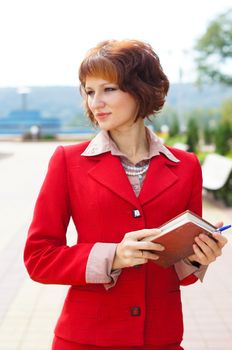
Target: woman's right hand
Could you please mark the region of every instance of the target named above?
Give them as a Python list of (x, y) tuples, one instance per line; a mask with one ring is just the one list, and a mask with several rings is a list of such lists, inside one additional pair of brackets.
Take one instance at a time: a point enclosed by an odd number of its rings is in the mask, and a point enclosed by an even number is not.
[(157, 235), (161, 233), (161, 229), (145, 229), (126, 233), (123, 239), (117, 246), (116, 253), (113, 261), (112, 270), (124, 268), (147, 263), (148, 259), (155, 260), (159, 258), (157, 254), (154, 253), (157, 251), (161, 251), (165, 249), (162, 245), (152, 242), (142, 241), (142, 239), (151, 235)]

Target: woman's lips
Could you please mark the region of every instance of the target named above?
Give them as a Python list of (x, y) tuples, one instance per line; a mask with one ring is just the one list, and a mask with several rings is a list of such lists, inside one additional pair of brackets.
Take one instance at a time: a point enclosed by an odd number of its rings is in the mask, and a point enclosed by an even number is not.
[(100, 119), (101, 120), (106, 118), (112, 113), (108, 112), (110, 113), (101, 112), (96, 114), (97, 119)]

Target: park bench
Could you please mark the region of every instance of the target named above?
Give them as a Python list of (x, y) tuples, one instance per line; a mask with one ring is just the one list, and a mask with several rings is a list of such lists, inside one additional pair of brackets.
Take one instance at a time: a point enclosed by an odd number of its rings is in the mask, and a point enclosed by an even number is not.
[(227, 158), (223, 156), (216, 154), (208, 154), (205, 159), (202, 166), (203, 184), (203, 188), (208, 191), (212, 192), (216, 199), (222, 199), (226, 205), (232, 205), (232, 159)]

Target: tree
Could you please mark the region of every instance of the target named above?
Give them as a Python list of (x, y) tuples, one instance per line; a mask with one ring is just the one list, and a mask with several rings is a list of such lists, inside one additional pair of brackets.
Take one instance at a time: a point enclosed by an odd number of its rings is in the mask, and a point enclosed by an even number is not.
[(203, 130), (203, 136), (204, 142), (207, 146), (208, 145), (212, 144), (214, 140), (215, 130), (209, 127), (210, 126), (205, 126)]
[(177, 116), (174, 116), (169, 127), (169, 136), (172, 137), (178, 135), (180, 132), (179, 122)]
[(188, 150), (191, 152), (196, 152), (199, 140), (199, 128), (195, 118), (191, 118), (188, 120), (187, 129), (187, 143), (189, 147)]
[(227, 98), (222, 102), (221, 109), (221, 115), (222, 121), (227, 122), (232, 126), (232, 98)]
[(215, 138), (216, 152), (222, 155), (226, 155), (230, 150), (230, 141), (232, 137), (232, 129), (229, 122), (228, 121), (224, 121), (224, 122), (219, 123), (217, 128), (215, 131)]
[(196, 60), (199, 77), (199, 82), (203, 83), (211, 81), (218, 82), (228, 85), (232, 85), (232, 76), (230, 68), (232, 61), (232, 8), (225, 13), (220, 15), (210, 22), (204, 35), (200, 38), (198, 40), (195, 47), (197, 54)]

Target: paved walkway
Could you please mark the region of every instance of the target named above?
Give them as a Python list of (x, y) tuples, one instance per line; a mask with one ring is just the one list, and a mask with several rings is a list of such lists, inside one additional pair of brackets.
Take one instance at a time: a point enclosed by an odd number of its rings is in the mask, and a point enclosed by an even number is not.
[[(20, 143), (0, 142), (0, 278), (1, 282), (0, 295), (0, 350), (50, 350), (53, 331), (67, 288), (62, 286), (41, 285), (33, 282), (27, 276), (22, 259), (22, 253), (29, 223), (31, 219), (34, 203), (43, 179), (47, 166), (47, 162), (58, 143)], [(203, 284), (199, 283), (182, 289), (185, 325), (185, 336), (184, 345), (186, 350), (232, 350), (232, 232), (226, 232), (229, 242), (224, 250), (224, 254), (209, 268)], [(204, 201), (204, 217), (210, 221), (215, 222), (222, 219), (226, 223), (232, 222), (232, 209), (225, 208), (205, 196)], [(74, 230), (71, 224), (68, 234), (70, 245), (72, 242)]]

